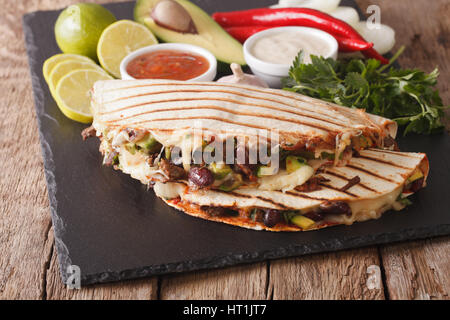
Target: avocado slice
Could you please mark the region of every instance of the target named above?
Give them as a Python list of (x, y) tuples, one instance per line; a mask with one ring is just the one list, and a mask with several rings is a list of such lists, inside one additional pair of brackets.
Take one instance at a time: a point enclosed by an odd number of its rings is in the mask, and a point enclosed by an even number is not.
[(147, 26), (162, 42), (173, 42), (193, 44), (205, 48), (215, 55), (218, 60), (227, 63), (237, 63), (241, 65), (246, 65), (242, 45), (232, 37), (203, 10), (189, 1), (185, 0), (175, 0), (187, 10), (194, 22), (198, 34), (176, 32), (158, 25), (155, 22), (151, 17), (151, 12), (159, 0), (138, 0), (134, 9), (134, 17), (136, 21)]
[(267, 166), (259, 166), (257, 172), (257, 177), (261, 177), (260, 178), (264, 176), (268, 176), (276, 174), (278, 170), (278, 168), (274, 166), (275, 167)]
[(229, 192), (240, 187), (243, 183), (243, 180), (241, 175), (239, 174), (234, 174), (232, 178), (228, 180), (226, 180), (223, 184), (219, 186), (219, 190), (227, 192)]
[(209, 165), (209, 168), (213, 173), (216, 180), (220, 180), (224, 179), (227, 175), (231, 173), (232, 171), (231, 167), (225, 164), (221, 164), (213, 163)]
[(422, 171), (420, 169), (416, 168), (412, 175), (408, 178), (408, 182), (413, 182), (423, 177), (424, 176)]
[(296, 156), (288, 156), (286, 159), (286, 171), (289, 173), (291, 173), (297, 170), (306, 165), (307, 165), (307, 161), (304, 158)]
[(307, 229), (316, 223), (314, 221), (306, 217), (301, 215), (298, 215), (291, 218), (291, 223), (292, 223), (302, 228), (303, 229)]
[(137, 149), (136, 145), (132, 143), (129, 143), (125, 145), (125, 149), (130, 153), (133, 155), (135, 155), (135, 154), (137, 150)]
[(168, 160), (172, 159), (171, 158), (171, 151), (170, 147), (165, 147), (164, 151), (165, 155), (165, 158)]
[(139, 148), (143, 149), (144, 152), (148, 152), (149, 153), (157, 151), (157, 150), (160, 146), (160, 145), (156, 139), (150, 134), (144, 136), (144, 138), (138, 141), (136, 144)]

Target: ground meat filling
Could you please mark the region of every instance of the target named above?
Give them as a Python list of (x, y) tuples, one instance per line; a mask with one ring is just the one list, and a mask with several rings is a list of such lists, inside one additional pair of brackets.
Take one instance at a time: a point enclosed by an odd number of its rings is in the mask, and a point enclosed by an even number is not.
[[(340, 201), (326, 201), (314, 210), (306, 213), (302, 213), (299, 211), (270, 209), (264, 208), (250, 208), (238, 209), (238, 215), (238, 216), (255, 222), (262, 223), (269, 228), (273, 228), (279, 225), (296, 226), (292, 221), (293, 217), (300, 215), (309, 219), (317, 223), (326, 222), (327, 218), (327, 215), (342, 215), (351, 216), (352, 212), (350, 207), (346, 202)], [(208, 206), (201, 206), (200, 209), (205, 213), (212, 217), (216, 217), (235, 216), (237, 213), (234, 209), (228, 208)]]
[[(198, 164), (191, 160), (189, 172), (184, 169), (182, 150), (176, 146), (163, 146), (149, 131), (127, 128), (122, 130), (110, 141), (105, 141), (105, 157), (104, 164), (119, 166), (117, 154), (118, 148), (124, 146), (127, 151), (134, 155), (136, 151), (145, 156), (145, 162), (153, 169), (160, 169), (169, 181), (188, 180), (189, 186), (194, 189), (209, 188), (226, 192), (230, 192), (242, 186), (256, 186), (265, 175), (270, 175), (270, 171), (266, 170), (269, 165), (260, 163), (254, 164), (250, 162), (250, 148), (243, 144), (237, 144), (234, 149), (234, 164), (226, 164), (226, 141), (223, 142), (222, 153), (214, 163), (204, 163)], [(352, 147), (360, 147), (360, 139), (356, 139), (359, 145), (347, 146), (339, 156), (336, 160), (332, 145), (317, 155), (313, 150), (319, 147), (313, 144), (308, 145), (300, 144), (293, 146), (284, 146), (280, 149), (278, 157), (280, 170), (289, 170), (286, 163), (288, 158), (296, 157), (299, 162), (312, 166), (315, 171), (339, 161), (345, 162), (352, 156)], [(321, 189), (321, 184), (328, 181), (322, 177), (314, 177), (294, 189), (300, 192), (312, 192)], [(220, 148), (211, 147), (214, 146), (210, 143), (215, 141), (215, 137), (211, 137), (210, 141), (204, 141), (204, 145), (193, 152), (210, 152), (215, 157)], [(91, 126), (82, 131), (83, 140), (96, 135), (96, 130)], [(341, 191), (345, 191), (359, 182), (355, 176)], [(386, 139), (385, 146), (393, 146), (396, 141), (392, 139)], [(271, 146), (266, 144), (267, 151), (272, 151)], [(353, 148), (353, 153), (357, 155), (357, 151)], [(245, 159), (237, 159), (240, 155)], [(241, 155), (244, 150), (245, 157)], [(105, 138), (100, 136), (101, 141)], [(204, 162), (207, 157), (202, 159)], [(234, 138), (236, 143), (238, 139)]]
[(310, 179), (302, 185), (296, 187), (295, 190), (297, 191), (306, 193), (316, 191), (321, 189), (320, 183), (329, 182), (330, 180), (325, 178), (321, 176), (317, 176)]
[(186, 171), (182, 168), (175, 165), (171, 163), (167, 160), (165, 159), (161, 159), (159, 163), (160, 168), (164, 173), (170, 180), (177, 180), (184, 179), (186, 176)]
[(231, 209), (222, 207), (206, 206), (201, 206), (200, 209), (207, 214), (212, 217), (229, 216), (233, 216), (237, 214), (237, 212)]
[(97, 136), (96, 135), (96, 131), (94, 127), (92, 126), (89, 127), (85, 129), (81, 132), (81, 135), (84, 141), (91, 137)]
[(105, 159), (104, 164), (104, 165), (109, 166), (116, 165), (118, 161), (118, 152), (114, 151), (113, 151), (109, 153)]
[(384, 138), (383, 144), (385, 148), (395, 151), (400, 151), (400, 150), (396, 141), (390, 136), (386, 136), (388, 137)]

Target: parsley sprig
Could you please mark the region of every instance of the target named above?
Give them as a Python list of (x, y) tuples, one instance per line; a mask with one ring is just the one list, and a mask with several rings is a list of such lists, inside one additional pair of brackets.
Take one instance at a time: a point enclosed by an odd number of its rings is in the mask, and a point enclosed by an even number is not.
[(381, 66), (379, 61), (374, 59), (365, 60), (355, 59), (338, 61), (315, 56), (311, 56), (312, 64), (303, 64), (303, 52), (299, 53), (290, 69), (288, 78), (283, 79), (283, 85), (285, 89), (345, 106), (364, 109), (368, 112), (395, 120), (400, 126), (404, 127), (404, 134), (411, 132), (429, 134), (443, 130), (441, 118), (445, 116), (443, 104), (436, 86), (439, 73), (437, 68), (429, 74), (416, 69), (397, 69), (391, 66), (405, 48), (401, 48), (393, 57), (388, 65)]

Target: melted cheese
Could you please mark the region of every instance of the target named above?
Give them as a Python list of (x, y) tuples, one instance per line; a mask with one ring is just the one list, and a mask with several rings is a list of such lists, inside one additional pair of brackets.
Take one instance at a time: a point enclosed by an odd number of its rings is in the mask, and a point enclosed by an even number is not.
[(120, 167), (123, 172), (140, 181), (144, 184), (149, 184), (153, 178), (164, 177), (164, 173), (156, 167), (152, 167), (147, 163), (144, 155), (138, 151), (134, 155), (129, 152), (123, 147), (121, 147), (119, 155), (119, 159)]
[(398, 211), (404, 208), (405, 206), (396, 201), (403, 189), (402, 185), (391, 192), (377, 198), (371, 199), (359, 200), (348, 203), (352, 210), (352, 214), (350, 217), (342, 215), (327, 216), (327, 221), (335, 222), (343, 224), (350, 225), (357, 221), (364, 221), (372, 219), (376, 219), (380, 218), (382, 214), (388, 210), (393, 209)]
[(314, 169), (311, 167), (306, 165), (301, 167), (295, 171), (289, 174), (284, 170), (280, 170), (276, 175), (264, 177), (260, 178), (258, 181), (260, 185), (259, 185), (258, 189), (263, 190), (272, 191), (277, 190), (281, 190), (284, 192), (292, 190), (296, 187), (303, 184), (307, 181), (312, 177), (314, 173)]
[(166, 183), (156, 182), (154, 186), (154, 190), (156, 195), (164, 199), (168, 200), (176, 198), (182, 194), (183, 194), (186, 188), (187, 187), (183, 185), (178, 183)]
[[(404, 208), (405, 206), (396, 201), (404, 186), (400, 186), (391, 192), (374, 199), (357, 200), (352, 202), (348, 202), (352, 210), (352, 214), (350, 217), (343, 215), (327, 215), (325, 221), (328, 222), (340, 224), (350, 225), (358, 221), (360, 222), (372, 219), (379, 219), (383, 213), (391, 209), (398, 211)], [(168, 200), (179, 197), (183, 200), (187, 188), (185, 185), (178, 183), (157, 183), (155, 186), (155, 192), (158, 196)], [(190, 198), (189, 203), (198, 204)], [(305, 212), (310, 210), (313, 208), (305, 208)], [(240, 209), (252, 209), (252, 207), (242, 208)], [(221, 205), (217, 203), (214, 205), (218, 206)]]

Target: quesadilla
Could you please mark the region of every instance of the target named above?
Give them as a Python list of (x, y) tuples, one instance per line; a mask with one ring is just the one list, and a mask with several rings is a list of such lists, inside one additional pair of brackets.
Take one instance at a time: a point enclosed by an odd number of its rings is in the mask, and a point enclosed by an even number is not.
[(221, 192), (217, 190), (190, 190), (184, 182), (155, 183), (154, 192), (169, 205), (193, 216), (209, 220), (257, 230), (282, 231), (297, 231), (312, 230), (342, 224), (349, 225), (356, 221), (363, 221), (378, 218), (389, 209), (401, 210), (409, 203), (408, 197), (426, 185), (429, 168), (429, 164), (426, 155), (421, 153), (404, 153), (375, 149), (363, 150), (352, 158), (346, 166), (325, 168), (320, 171), (305, 185), (288, 192), (274, 191), (264, 191), (253, 188), (242, 188), (229, 192)]
[[(92, 91), (93, 126), (84, 135), (95, 134), (101, 139), (100, 151), (104, 154), (104, 164), (113, 166), (145, 184), (176, 182), (185, 183), (193, 190), (203, 189), (227, 192), (243, 188), (251, 188), (266, 191), (290, 191), (312, 179), (317, 171), (328, 166), (345, 166), (351, 159), (353, 154), (368, 148), (395, 148), (396, 122), (368, 114), (362, 110), (343, 107), (290, 92), (242, 85), (210, 82), (198, 83), (165, 80), (97, 81)], [(234, 145), (230, 151), (227, 143), (231, 140)], [(208, 154), (213, 161), (206, 161), (204, 155)], [(198, 153), (202, 154), (199, 161), (194, 161)], [(268, 155), (264, 161), (260, 155), (264, 153)]]

